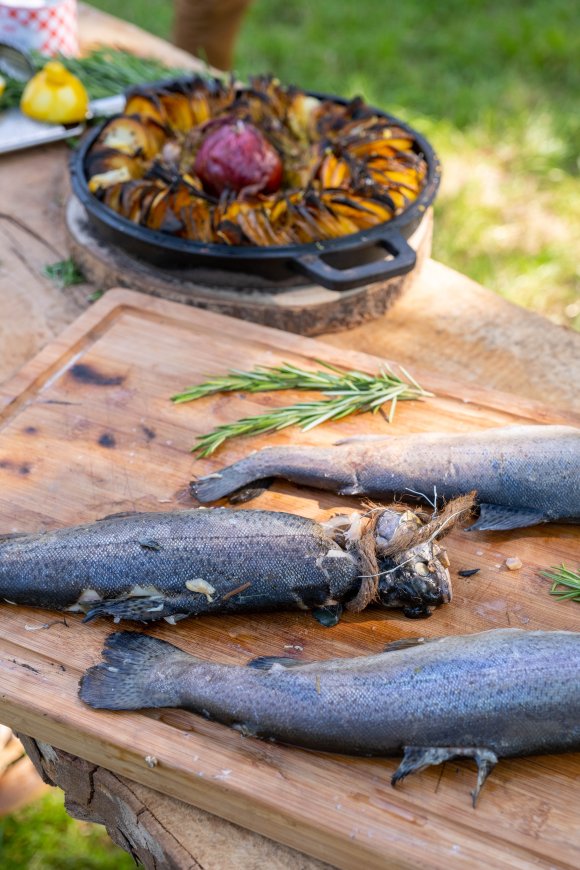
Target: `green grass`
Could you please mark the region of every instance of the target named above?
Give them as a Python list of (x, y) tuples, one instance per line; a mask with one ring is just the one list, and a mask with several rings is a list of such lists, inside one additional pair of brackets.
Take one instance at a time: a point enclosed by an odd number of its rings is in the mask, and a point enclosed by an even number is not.
[(66, 813), (63, 806), (63, 793), (57, 789), (53, 789), (39, 801), (10, 816), (0, 819), (0, 867), (13, 870), (93, 870), (134, 870), (135, 865), (130, 855), (114, 845), (102, 826), (73, 821)]
[[(455, 0), (435, 6), (426, 0), (415, 0), (405, 4), (373, 0), (337, 0), (315, 4), (307, 0), (255, 0), (245, 21), (237, 47), (236, 68), (242, 76), (267, 70), (305, 87), (346, 95), (363, 94), (369, 101), (401, 115), (427, 134), (443, 158), (444, 180), (436, 208), (434, 256), (508, 298), (550, 316), (554, 321), (580, 327), (580, 276), (574, 249), (580, 236), (580, 187), (578, 157), (580, 126), (577, 97), (580, 92), (580, 39), (575, 6), (567, 0), (518, 0), (512, 3), (476, 0), (469, 4)], [(126, 0), (123, 16), (163, 36), (169, 36), (172, 13), (171, 2)], [(113, 0), (96, 0), (95, 5), (112, 12), (119, 10)]]

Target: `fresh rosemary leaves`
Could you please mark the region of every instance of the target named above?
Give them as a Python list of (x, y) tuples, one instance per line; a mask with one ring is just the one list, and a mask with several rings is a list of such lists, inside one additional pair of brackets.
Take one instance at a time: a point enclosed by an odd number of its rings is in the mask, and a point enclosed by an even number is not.
[(559, 566), (553, 566), (550, 572), (546, 571), (541, 572), (543, 576), (552, 581), (550, 593), (561, 600), (571, 600), (580, 603), (580, 572), (569, 569), (563, 564)]
[[(73, 58), (59, 55), (58, 59), (66, 68), (80, 79), (87, 89), (91, 100), (118, 94), (130, 87), (142, 85), (144, 83), (179, 77), (190, 74), (187, 70), (170, 67), (152, 58), (140, 57), (121, 49), (105, 47), (93, 50), (82, 58)], [(0, 100), (0, 110), (18, 107), (25, 83), (7, 77), (7, 86)], [(50, 58), (37, 52), (33, 52), (30, 59), (38, 72)]]
[(388, 421), (392, 420), (399, 400), (411, 400), (433, 396), (419, 385), (402, 366), (401, 372), (406, 380), (397, 376), (387, 365), (375, 376), (356, 371), (343, 370), (318, 360), (325, 370), (306, 371), (287, 363), (273, 367), (259, 366), (249, 372), (233, 370), (227, 375), (214, 378), (171, 397), (175, 403), (187, 402), (220, 392), (251, 392), (277, 391), (286, 389), (320, 391), (325, 398), (273, 409), (265, 413), (218, 426), (207, 434), (199, 436), (192, 450), (202, 457), (210, 455), (227, 440), (234, 437), (277, 431), (295, 424), (305, 431), (329, 420), (338, 420), (355, 413), (378, 412), (386, 403), (390, 403)]

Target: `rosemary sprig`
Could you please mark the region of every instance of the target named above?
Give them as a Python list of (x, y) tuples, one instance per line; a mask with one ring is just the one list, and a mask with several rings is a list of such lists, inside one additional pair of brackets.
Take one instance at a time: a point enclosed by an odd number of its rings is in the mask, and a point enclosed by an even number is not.
[(569, 569), (563, 564), (559, 566), (553, 566), (550, 572), (545, 571), (541, 572), (542, 576), (553, 581), (549, 592), (560, 600), (572, 600), (580, 603), (580, 572)]
[(82, 283), (86, 280), (82, 271), (72, 258), (67, 259), (47, 265), (43, 270), (44, 275), (49, 278), (59, 287), (63, 289)]
[[(321, 360), (314, 360), (327, 371), (315, 371), (305, 370), (287, 363), (277, 366), (257, 366), (250, 372), (234, 369), (224, 376), (213, 378), (173, 396), (171, 400), (177, 403), (190, 401), (219, 392), (250, 392), (275, 391), (289, 389), (318, 390), (334, 395), (336, 391), (347, 389), (361, 391), (389, 385), (400, 385), (410, 389), (409, 385), (395, 375), (386, 364), (377, 376), (351, 370), (343, 370)], [(401, 366), (401, 370), (421, 396), (432, 395), (424, 391), (410, 375)]]
[(343, 370), (322, 361), (317, 361), (325, 370), (307, 371), (287, 363), (272, 367), (260, 366), (249, 372), (234, 369), (226, 376), (213, 378), (199, 385), (191, 387), (171, 398), (176, 403), (187, 402), (220, 392), (248, 392), (253, 393), (288, 389), (315, 390), (322, 392), (326, 398), (304, 402), (274, 409), (265, 413), (218, 426), (209, 433), (199, 436), (192, 451), (203, 457), (210, 455), (227, 440), (243, 435), (258, 434), (279, 430), (297, 424), (304, 432), (329, 420), (338, 420), (355, 413), (367, 411), (377, 413), (386, 403), (390, 403), (388, 418), (392, 422), (398, 401), (423, 398), (434, 395), (424, 390), (402, 367), (401, 371), (407, 380), (398, 376), (386, 365), (376, 376), (360, 372)]
[[(154, 59), (136, 56), (124, 50), (106, 47), (95, 49), (83, 58), (58, 57), (68, 70), (77, 76), (84, 84), (92, 100), (121, 93), (129, 87), (190, 74), (185, 69), (170, 67)], [(18, 107), (25, 83), (7, 77), (7, 86), (0, 100), (0, 109)], [(37, 52), (31, 52), (31, 62), (38, 72), (50, 58)]]

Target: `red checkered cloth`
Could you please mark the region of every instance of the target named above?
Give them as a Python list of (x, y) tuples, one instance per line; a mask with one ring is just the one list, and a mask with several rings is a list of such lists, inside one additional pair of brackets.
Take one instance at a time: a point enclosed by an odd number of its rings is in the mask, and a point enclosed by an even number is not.
[(53, 56), (60, 54), (67, 56), (74, 56), (78, 54), (77, 20), (77, 0), (55, 0), (55, 2), (46, 2), (28, 6), (19, 6), (0, 2), (0, 40), (4, 39), (24, 50), (36, 50), (46, 55)]

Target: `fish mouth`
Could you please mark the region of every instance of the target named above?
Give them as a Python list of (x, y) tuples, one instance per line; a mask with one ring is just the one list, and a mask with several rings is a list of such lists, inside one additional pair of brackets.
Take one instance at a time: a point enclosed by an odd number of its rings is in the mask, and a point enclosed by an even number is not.
[(386, 509), (379, 519), (376, 530), (376, 539), (379, 569), (378, 595), (381, 603), (387, 608), (402, 608), (404, 615), (410, 618), (422, 618), (430, 616), (433, 608), (450, 602), (452, 598), (451, 578), (448, 570), (449, 562), (446, 553), (434, 539), (436, 535), (415, 513), (409, 510), (399, 513)]
[(379, 598), (382, 605), (389, 608), (401, 608), (404, 615), (410, 618), (425, 618), (430, 616), (434, 607), (449, 603), (452, 599), (452, 587), (450, 573), (441, 558), (441, 551), (437, 553), (425, 544), (414, 549), (380, 561), (379, 566), (382, 573), (379, 582)]

